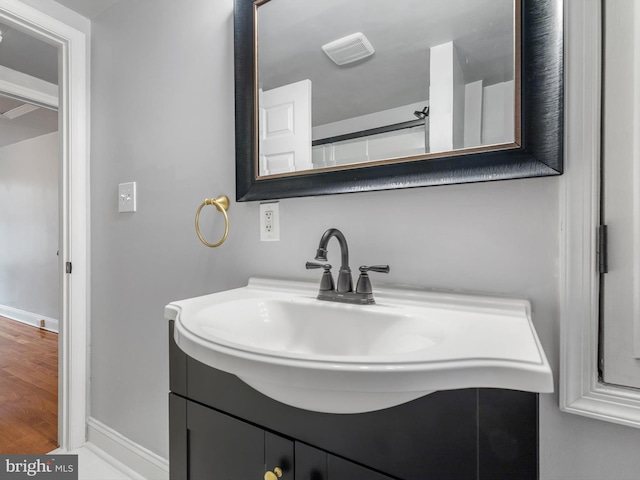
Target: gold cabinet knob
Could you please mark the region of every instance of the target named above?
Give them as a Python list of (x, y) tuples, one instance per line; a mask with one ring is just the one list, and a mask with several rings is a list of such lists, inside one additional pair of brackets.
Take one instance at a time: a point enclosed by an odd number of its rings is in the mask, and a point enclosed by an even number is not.
[(276, 480), (280, 478), (281, 478), (283, 473), (281, 468), (280, 467), (276, 467), (273, 471), (267, 471), (264, 476), (264, 480)]

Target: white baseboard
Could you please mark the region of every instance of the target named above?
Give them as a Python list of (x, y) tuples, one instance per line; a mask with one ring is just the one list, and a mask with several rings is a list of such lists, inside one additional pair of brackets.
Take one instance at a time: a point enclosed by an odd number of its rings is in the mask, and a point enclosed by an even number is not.
[[(45, 329), (46, 330), (58, 333), (58, 320), (44, 316), (3, 305), (0, 305), (0, 316), (2, 316), (19, 322)], [(44, 320), (45, 324), (44, 327), (41, 327), (41, 320)]]
[(167, 460), (134, 442), (90, 416), (87, 420), (87, 433), (88, 441), (87, 448), (93, 445), (98, 448), (93, 452), (100, 456), (102, 451), (125, 466), (137, 475), (131, 478), (151, 480), (169, 480), (169, 464)]

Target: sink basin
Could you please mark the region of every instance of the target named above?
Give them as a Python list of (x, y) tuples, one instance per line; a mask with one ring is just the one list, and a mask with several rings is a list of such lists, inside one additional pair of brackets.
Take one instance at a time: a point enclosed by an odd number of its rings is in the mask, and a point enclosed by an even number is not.
[(487, 387), (542, 392), (553, 392), (552, 373), (532, 323), (529, 302), (522, 300), (389, 288), (375, 288), (375, 305), (354, 305), (316, 300), (317, 283), (261, 279), (251, 279), (246, 287), (170, 303), (165, 310), (165, 317), (175, 321), (174, 337), (179, 347), (191, 357), (214, 368), (233, 374), (258, 391), (285, 404), (308, 410), (331, 413), (358, 413), (382, 409), (410, 401), (438, 390)]

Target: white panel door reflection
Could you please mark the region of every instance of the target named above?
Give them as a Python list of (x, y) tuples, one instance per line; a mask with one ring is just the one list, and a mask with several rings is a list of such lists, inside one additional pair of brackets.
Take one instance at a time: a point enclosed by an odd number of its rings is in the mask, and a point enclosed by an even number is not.
[(259, 153), (259, 176), (272, 175), (311, 169), (313, 168), (311, 150), (311, 80), (303, 80), (266, 91), (259, 90), (259, 119), (260, 138)]

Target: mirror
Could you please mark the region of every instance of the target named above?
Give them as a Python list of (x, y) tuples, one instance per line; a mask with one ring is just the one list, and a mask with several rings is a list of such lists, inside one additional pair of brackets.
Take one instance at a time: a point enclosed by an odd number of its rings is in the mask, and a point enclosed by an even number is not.
[(554, 0), (533, 6), (519, 0), (450, 0), (446, 2), (435, 0), (235, 0), (236, 143), (237, 200), (256, 200), (561, 174), (562, 170), (562, 1)]
[[(259, 175), (263, 176), (424, 155), (480, 146), (515, 143), (515, 127), (519, 120), (515, 114), (515, 40), (516, 22), (514, 0), (393, 0), (322, 0), (272, 0), (260, 4), (257, 10), (257, 77), (259, 112)], [(314, 20), (291, 22), (292, 18)]]

